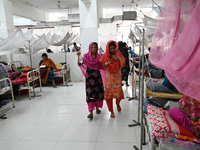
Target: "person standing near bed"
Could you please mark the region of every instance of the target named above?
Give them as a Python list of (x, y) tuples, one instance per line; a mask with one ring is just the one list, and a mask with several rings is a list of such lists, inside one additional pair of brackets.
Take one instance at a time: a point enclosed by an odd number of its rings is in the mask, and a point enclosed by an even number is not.
[(104, 96), (104, 90), (102, 77), (100, 71), (100, 69), (104, 69), (102, 68), (102, 64), (99, 61), (100, 55), (98, 52), (98, 45), (96, 42), (92, 42), (89, 46), (89, 52), (84, 55), (83, 58), (83, 63), (80, 63), (79, 58), (79, 56), (82, 54), (79, 52), (77, 53), (78, 57), (78, 65), (80, 66), (83, 73), (86, 79), (86, 99), (88, 106), (89, 111), (90, 113), (87, 117), (91, 119), (93, 118), (93, 111), (95, 108), (96, 106), (96, 113), (98, 114), (102, 113), (101, 112), (99, 108), (102, 108), (103, 104)]
[(126, 82), (126, 86), (129, 86), (128, 81), (128, 76), (130, 71), (129, 56), (128, 49), (125, 42), (120, 41), (118, 42), (119, 48), (119, 50), (123, 55), (126, 62), (124, 67), (122, 69), (121, 67), (122, 81), (124, 81)]
[(124, 99), (124, 94), (122, 88), (122, 83), (121, 68), (124, 67), (126, 62), (122, 54), (119, 50), (119, 48), (117, 42), (111, 40), (111, 41), (108, 42), (106, 47), (106, 51), (103, 55), (99, 60), (102, 64), (105, 69), (106, 67), (106, 73), (105, 86), (104, 97), (106, 100), (107, 105), (109, 110), (111, 113), (110, 117), (115, 119), (115, 115), (113, 109), (113, 98), (117, 99), (116, 100), (117, 110), (118, 112), (122, 112), (121, 111), (120, 103), (121, 99)]
[[(48, 59), (48, 55), (45, 53), (43, 53), (41, 57), (44, 58), (40, 61), (39, 66), (41, 66), (39, 67), (44, 66), (44, 68), (40, 68), (41, 77), (41, 81), (44, 85), (45, 84), (49, 81), (52, 81), (54, 89), (56, 86), (54, 76), (54, 74), (53, 69), (57, 69), (55, 64), (49, 57)], [(38, 86), (38, 84), (35, 85)]]
[[(8, 68), (2, 63), (0, 63), (0, 80), (6, 78), (10, 77), (9, 76), (8, 72)], [(3, 88), (5, 84), (3, 83), (5, 82), (1, 82), (0, 84), (2, 89)]]
[(81, 48), (76, 45), (78, 44), (75, 43), (73, 44), (74, 46), (72, 50), (72, 52), (79, 52)]

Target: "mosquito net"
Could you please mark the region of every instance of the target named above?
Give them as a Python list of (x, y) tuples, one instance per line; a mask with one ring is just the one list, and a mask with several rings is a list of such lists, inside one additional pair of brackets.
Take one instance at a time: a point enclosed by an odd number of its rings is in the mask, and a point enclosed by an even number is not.
[(164, 70), (168, 78), (172, 84), (176, 87), (178, 91), (187, 95), (200, 101), (200, 63), (199, 59), (200, 53), (200, 27), (199, 29), (200, 19), (199, 15), (200, 13), (200, 1), (196, 0), (165, 0), (154, 34), (151, 45), (150, 60), (153, 64), (160, 68)]
[(28, 32), (24, 33), (22, 32), (21, 27), (14, 32), (7, 38), (6, 39), (0, 38), (0, 52), (3, 51), (9, 51), (20, 50), (24, 49), (27, 51), (29, 51), (29, 45), (28, 41), (30, 41), (30, 43), (31, 49), (33, 53), (37, 53), (37, 52), (46, 48), (50, 45), (55, 46), (60, 46), (64, 44), (70, 44), (74, 42), (80, 42), (80, 38), (79, 34), (75, 34), (71, 33), (69, 35), (69, 31), (64, 37), (59, 36), (55, 34), (52, 37), (50, 33), (50, 32), (46, 34), (45, 33), (41, 36), (35, 35), (33, 35), (33, 30), (29, 30)]
[(131, 29), (128, 37), (128, 38), (132, 40), (133, 42), (135, 40), (135, 36), (132, 31)]
[(49, 43), (47, 39), (50, 37), (50, 31), (46, 36), (45, 33), (36, 41), (34, 42), (32, 46), (33, 46), (33, 53), (35, 53), (39, 51), (40, 50), (47, 48), (49, 45)]
[(9, 37), (5, 39), (0, 42), (0, 47), (8, 42), (15, 36), (17, 35), (15, 34), (18, 34), (20, 30), (21, 29), (17, 29), (16, 31), (12, 33)]
[(70, 42), (73, 43), (75, 42), (78, 43), (80, 42), (80, 36), (81, 35), (78, 34), (74, 35), (74, 36), (71, 40)]
[(11, 51), (16, 50), (24, 45), (25, 45), (26, 41), (30, 39), (32, 35), (32, 32), (34, 31), (31, 30), (27, 32), (24, 35), (21, 30), (22, 29), (18, 30), (11, 35), (11, 36), (4, 40), (0, 43), (1, 47), (0, 45), (0, 51)]
[(138, 26), (139, 25), (134, 24), (136, 25), (132, 28), (134, 29), (132, 30), (134, 35), (139, 39), (141, 39), (142, 35), (142, 31), (141, 30)]
[(155, 19), (145, 15), (146, 14), (142, 14), (144, 15), (143, 21), (146, 28), (146, 26), (149, 27), (153, 27), (151, 26), (155, 27), (157, 23), (157, 19)]
[(154, 7), (152, 8), (154, 12), (155, 11), (158, 16), (159, 16), (161, 11), (161, 7)]

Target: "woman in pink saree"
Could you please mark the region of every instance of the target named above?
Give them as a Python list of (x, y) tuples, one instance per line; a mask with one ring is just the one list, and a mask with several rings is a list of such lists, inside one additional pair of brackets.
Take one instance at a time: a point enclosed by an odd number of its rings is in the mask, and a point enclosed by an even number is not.
[[(83, 63), (80, 63), (78, 57), (78, 64), (80, 67), (86, 79), (86, 99), (88, 106), (89, 111), (90, 113), (87, 117), (91, 119), (93, 118), (93, 111), (95, 108), (96, 106), (96, 113), (98, 114), (102, 113), (101, 112), (99, 108), (102, 108), (103, 104), (104, 96), (104, 91), (103, 82), (101, 74), (100, 69), (102, 69), (102, 66), (99, 60), (101, 56), (98, 53), (98, 45), (96, 42), (92, 42), (89, 46), (89, 52), (84, 55), (83, 58)], [(80, 56), (80, 52), (78, 52), (77, 55)]]

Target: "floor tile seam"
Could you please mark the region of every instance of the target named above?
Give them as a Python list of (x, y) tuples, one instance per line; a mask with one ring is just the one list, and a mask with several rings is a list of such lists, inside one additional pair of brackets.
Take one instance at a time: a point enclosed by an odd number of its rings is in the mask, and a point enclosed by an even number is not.
[(95, 143), (106, 143), (119, 144), (119, 143), (122, 144), (122, 143), (129, 144), (138, 144), (135, 142), (122, 142), (108, 141), (98, 141)]
[(20, 141), (24, 139), (37, 125), (36, 123), (33, 128), (25, 135), (20, 139)]
[(19, 140), (11, 149), (11, 150), (15, 148), (15, 146), (21, 142), (22, 140), (23, 142), (23, 137), (24, 139), (27, 134), (28, 136), (28, 133), (30, 133), (36, 125), (30, 130), (30, 131)]
[[(61, 139), (62, 136), (69, 126), (71, 122), (75, 116), (75, 115), (77, 112), (73, 115), (73, 116), (69, 122), (66, 126), (64, 130), (63, 131), (63, 132), (58, 139), (57, 142)], [(80, 107), (79, 106), (79, 108), (80, 108)], [(77, 109), (77, 111), (78, 111), (78, 110)]]

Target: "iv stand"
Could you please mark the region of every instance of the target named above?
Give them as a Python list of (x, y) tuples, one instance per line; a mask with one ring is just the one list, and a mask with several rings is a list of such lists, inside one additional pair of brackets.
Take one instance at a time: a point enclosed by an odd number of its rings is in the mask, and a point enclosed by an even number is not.
[[(126, 97), (128, 98), (128, 102), (129, 101), (136, 99), (137, 99), (136, 92), (136, 84), (135, 71), (134, 62), (132, 62), (133, 66), (131, 67), (133, 68), (132, 73), (132, 77), (131, 82), (132, 80), (132, 97)], [(133, 43), (133, 54), (135, 52), (134, 47), (134, 41), (135, 37), (134, 36)]]
[[(143, 37), (142, 52), (142, 93), (138, 93), (140, 94), (139, 97), (139, 98), (141, 97), (141, 99), (140, 99), (139, 100), (139, 101), (141, 100), (141, 106), (140, 105), (141, 117), (140, 115), (141, 119), (140, 118), (141, 122), (141, 127), (140, 125), (141, 129), (140, 134), (141, 134), (140, 139), (140, 150), (142, 150), (142, 145), (144, 144), (143, 142), (144, 138), (143, 140), (144, 136), (142, 135), (146, 134), (144, 132), (143, 117), (144, 117), (143, 114), (144, 116), (143, 111), (143, 107), (144, 93), (144, 39), (145, 31), (143, 28)], [(135, 150), (139, 150), (139, 149), (138, 147), (134, 145), (133, 147)]]
[[(41, 97), (41, 95), (36, 95), (35, 91), (34, 82), (31, 83), (34, 85), (32, 86), (33, 92), (32, 91), (31, 96), (34, 100), (35, 97)], [(31, 49), (30, 40), (28, 40), (29, 46), (30, 60), (31, 69), (32, 67), (33, 69), (32, 64), (32, 60)], [(33, 75), (31, 75), (32, 77), (32, 82), (33, 80), (34, 76), (34, 72), (30, 73)], [(41, 83), (40, 82), (40, 84), (41, 84)]]
[[(69, 69), (66, 67), (68, 67), (67, 63), (67, 59), (66, 48), (66, 44), (64, 44), (65, 57), (65, 61), (66, 69)], [(70, 86), (74, 86), (72, 84), (68, 84), (68, 82), (64, 81), (62, 82), (64, 82), (63, 86), (68, 86), (66, 87)], [(64, 78), (68, 77), (67, 76), (66, 72), (65, 74), (62, 75), (66, 76)], [(68, 50), (68, 47), (67, 48)], [(69, 76), (70, 76), (70, 75), (69, 74)]]
[[(141, 105), (140, 107), (141, 92), (141, 70), (140, 72), (141, 64), (141, 43), (140, 41), (139, 50), (139, 92), (138, 107), (138, 120), (136, 121), (137, 120), (133, 120), (134, 124), (130, 124), (128, 125), (129, 127), (140, 126), (141, 125), (140, 120), (140, 109)], [(128, 100), (133, 99), (135, 98), (131, 98)], [(144, 32), (143, 35), (144, 37)]]

